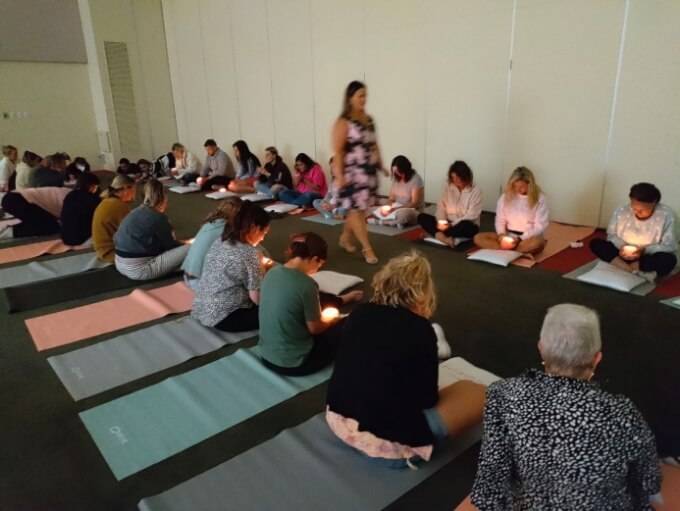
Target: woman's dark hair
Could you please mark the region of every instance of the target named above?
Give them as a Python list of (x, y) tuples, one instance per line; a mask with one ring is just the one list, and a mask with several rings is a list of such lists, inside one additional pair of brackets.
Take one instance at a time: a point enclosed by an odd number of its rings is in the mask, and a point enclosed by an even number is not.
[(237, 148), (239, 154), (238, 161), (245, 165), (250, 158), (254, 159), (257, 167), (261, 166), (259, 159), (251, 152), (247, 144), (244, 140), (237, 140), (232, 146)]
[(22, 160), (27, 166), (34, 167), (40, 165), (43, 158), (39, 155), (30, 151), (26, 150), (23, 154)]
[(403, 177), (399, 178), (395, 176), (395, 180), (405, 182), (409, 182), (413, 176), (416, 172), (412, 167), (410, 160), (406, 157), (402, 155), (398, 155), (392, 160), (391, 167), (397, 167), (400, 173)]
[(467, 185), (473, 184), (473, 173), (469, 166), (463, 161), (457, 159), (450, 167), (448, 173), (448, 179), (451, 183), (453, 174), (457, 175), (459, 179)]
[(89, 188), (94, 185), (99, 186), (100, 182), (99, 177), (95, 174), (87, 172), (84, 172), (78, 175), (74, 189), (77, 190), (89, 191)]
[(83, 172), (89, 173), (91, 169), (89, 162), (83, 157), (79, 156), (77, 156), (70, 165), (71, 165), (77, 168), (78, 165), (82, 165), (84, 168)]
[(319, 234), (312, 232), (306, 232), (291, 236), (288, 249), (286, 251), (286, 259), (289, 260), (298, 257), (302, 259), (310, 259), (315, 257), (320, 260), (327, 261), (328, 249), (327, 243)]
[(650, 183), (642, 182), (643, 183), (638, 183), (632, 186), (629, 193), (629, 198), (640, 202), (657, 204), (661, 199), (661, 193), (655, 185)]
[(299, 162), (303, 164), (305, 168), (304, 173), (308, 172), (316, 163), (305, 153), (300, 153), (296, 156), (295, 161), (296, 163)]
[(119, 159), (119, 166), (124, 164), (129, 165), (131, 163), (129, 159), (127, 158), (123, 158)]
[(228, 223), (226, 223), (222, 236), (222, 241), (228, 241), (232, 243), (239, 242), (245, 243), (247, 235), (253, 227), (264, 229), (270, 224), (270, 216), (265, 210), (258, 205), (246, 200), (242, 202), (240, 209), (234, 218), (230, 230), (228, 227)]
[(146, 159), (140, 159), (137, 161), (137, 165), (140, 166), (145, 165), (149, 167), (152, 167), (152, 162)]
[(358, 81), (354, 81), (350, 82), (346, 88), (344, 98), (343, 106), (340, 118), (348, 119), (351, 112), (351, 105), (350, 100), (356, 93), (362, 89), (366, 89), (365, 83)]

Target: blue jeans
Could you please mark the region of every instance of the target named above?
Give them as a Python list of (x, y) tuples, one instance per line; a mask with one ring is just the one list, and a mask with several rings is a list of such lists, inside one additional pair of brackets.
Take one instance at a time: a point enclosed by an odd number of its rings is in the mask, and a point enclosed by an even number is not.
[(304, 193), (293, 190), (287, 190), (280, 191), (279, 195), (279, 199), (283, 202), (295, 205), (302, 207), (311, 207), (314, 200), (322, 198), (320, 194), (315, 192), (304, 192)]

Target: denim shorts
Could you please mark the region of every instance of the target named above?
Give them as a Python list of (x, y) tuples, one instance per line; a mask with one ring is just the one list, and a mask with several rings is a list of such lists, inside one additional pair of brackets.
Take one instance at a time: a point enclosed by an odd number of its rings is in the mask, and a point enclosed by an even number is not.
[[(445, 439), (448, 435), (448, 430), (439, 412), (434, 407), (423, 411), (429, 427), (435, 439), (435, 444)], [(369, 457), (371, 462), (384, 468), (399, 469), (411, 468), (415, 469), (423, 460), (419, 456), (415, 456), (408, 459), (392, 459), (376, 457)]]

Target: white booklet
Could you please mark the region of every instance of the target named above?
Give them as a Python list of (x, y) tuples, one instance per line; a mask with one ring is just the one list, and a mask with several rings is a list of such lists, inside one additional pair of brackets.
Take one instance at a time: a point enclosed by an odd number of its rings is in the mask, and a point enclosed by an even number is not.
[(454, 357), (439, 364), (439, 376), (438, 381), (439, 389), (461, 380), (470, 380), (483, 385), (487, 386), (501, 378), (470, 363), (461, 357)]

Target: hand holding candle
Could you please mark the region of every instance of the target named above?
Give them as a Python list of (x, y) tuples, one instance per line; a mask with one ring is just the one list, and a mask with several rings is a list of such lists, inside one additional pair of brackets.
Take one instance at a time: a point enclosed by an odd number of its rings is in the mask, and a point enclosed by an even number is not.
[(197, 185), (201, 186), (204, 183), (205, 179), (204, 177), (198, 177), (196, 180)]
[(634, 260), (639, 258), (639, 254), (640, 248), (634, 245), (627, 244), (622, 247), (620, 253), (621, 257), (626, 260)]
[(227, 188), (223, 187), (219, 189), (219, 193), (220, 192), (224, 193), (227, 192)]
[(446, 220), (438, 220), (437, 225), (438, 230), (443, 231), (447, 229), (449, 225), (449, 222)]
[(328, 307), (323, 309), (321, 314), (321, 318), (323, 322), (329, 323), (334, 321), (339, 318), (340, 314), (338, 309), (334, 307)]
[(515, 237), (506, 234), (501, 236), (499, 240), (500, 248), (504, 250), (511, 250), (515, 248), (519, 241)]

